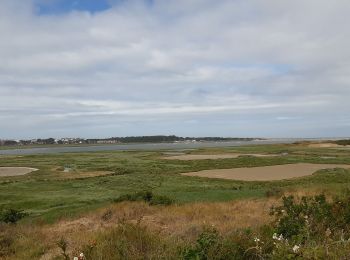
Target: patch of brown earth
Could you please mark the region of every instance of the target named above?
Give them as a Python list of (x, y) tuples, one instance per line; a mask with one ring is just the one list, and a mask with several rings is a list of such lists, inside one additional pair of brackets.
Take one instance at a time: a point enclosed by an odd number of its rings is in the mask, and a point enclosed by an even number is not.
[(229, 179), (233, 180), (254, 181), (268, 181), (288, 179), (306, 176), (311, 175), (317, 171), (322, 169), (343, 168), (349, 169), (350, 165), (321, 164), (298, 163), (296, 164), (291, 164), (271, 166), (244, 168), (224, 169), (206, 170), (195, 172), (183, 173), (182, 175), (188, 176), (192, 176), (212, 178)]
[(309, 144), (308, 147), (313, 148), (331, 148), (342, 147), (342, 146), (337, 144), (331, 143), (311, 143), (313, 144)]
[(38, 169), (26, 167), (0, 167), (0, 177), (18, 176), (24, 175), (30, 173), (34, 171), (37, 171)]

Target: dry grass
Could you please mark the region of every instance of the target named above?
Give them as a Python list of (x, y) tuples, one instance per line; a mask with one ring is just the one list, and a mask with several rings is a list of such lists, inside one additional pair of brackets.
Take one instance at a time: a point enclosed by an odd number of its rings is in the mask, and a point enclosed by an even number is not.
[[(75, 219), (65, 219), (51, 225), (29, 225), (25, 224), (14, 227), (8, 227), (7, 232), (13, 234), (17, 237), (22, 237), (16, 243), (17, 250), (16, 257), (6, 259), (17, 259), (20, 254), (25, 255), (27, 250), (32, 250), (34, 255), (46, 251), (40, 259), (45, 260), (52, 259), (60, 254), (60, 250), (57, 245), (57, 241), (62, 237), (68, 241), (68, 251), (69, 255), (78, 255), (83, 245), (90, 244), (95, 238), (97, 234), (100, 234), (125, 223), (140, 224), (147, 227), (150, 231), (155, 232), (164, 238), (185, 241), (194, 241), (206, 226), (213, 226), (222, 234), (227, 234), (235, 230), (245, 228), (257, 228), (264, 224), (270, 223), (271, 219), (269, 212), (272, 206), (280, 204), (280, 198), (270, 198), (224, 202), (202, 203), (195, 203), (182, 205), (160, 206), (151, 206), (142, 202), (125, 202), (113, 204), (108, 207), (100, 209)], [(292, 194), (297, 197), (308, 196), (319, 194), (322, 190), (290, 190), (285, 193), (287, 195)]]
[(224, 234), (229, 232), (238, 228), (257, 227), (270, 221), (269, 210), (271, 206), (278, 203), (277, 199), (271, 198), (270, 199), (248, 200), (237, 201), (218, 203), (198, 203), (182, 205), (162, 206), (150, 206), (145, 203), (137, 202), (127, 202), (111, 205), (110, 207), (101, 209), (82, 217), (72, 220), (63, 220), (53, 225), (48, 225), (37, 228), (42, 238), (42, 242), (48, 250), (41, 259), (45, 260), (50, 259), (60, 253), (56, 243), (59, 238), (63, 237), (68, 241), (70, 254), (77, 254), (83, 245), (88, 243), (94, 239), (94, 235), (100, 232), (117, 226), (121, 223), (139, 223), (160, 234), (165, 237), (190, 241), (195, 239), (201, 231), (204, 226), (213, 226), (218, 230)]

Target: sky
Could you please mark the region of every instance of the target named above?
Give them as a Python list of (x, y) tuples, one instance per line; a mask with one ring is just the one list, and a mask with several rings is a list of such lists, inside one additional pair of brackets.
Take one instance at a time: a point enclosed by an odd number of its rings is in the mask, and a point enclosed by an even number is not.
[(184, 136), (269, 137), (350, 137), (350, 29), (350, 0), (331, 1), (327, 0), (219, 0), (0, 0), (0, 139), (13, 139), (59, 137), (99, 137), (168, 134)]

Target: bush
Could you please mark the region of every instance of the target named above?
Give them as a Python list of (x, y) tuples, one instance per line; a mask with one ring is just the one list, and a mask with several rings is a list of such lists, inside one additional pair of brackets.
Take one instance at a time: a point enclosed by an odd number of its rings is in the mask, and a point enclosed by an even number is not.
[(150, 191), (143, 191), (132, 194), (125, 194), (114, 200), (116, 203), (124, 201), (143, 201), (148, 203), (151, 205), (169, 205), (173, 203), (174, 201), (168, 197), (167, 196), (157, 195), (154, 194)]
[(57, 246), (60, 248), (61, 252), (61, 256), (64, 258), (62, 259), (69, 260), (70, 258), (68, 254), (67, 255), (68, 242), (62, 237), (61, 236), (60, 240), (57, 241)]
[(282, 197), (283, 193), (283, 190), (281, 188), (277, 187), (273, 187), (269, 189), (265, 192), (265, 196), (268, 197), (275, 197), (279, 198)]
[(28, 215), (28, 214), (21, 210), (18, 210), (10, 208), (11, 209), (5, 209), (0, 212), (0, 221), (7, 223), (15, 224), (20, 220), (26, 216)]
[(281, 234), (286, 238), (298, 239), (298, 242), (305, 242), (306, 239), (313, 239), (318, 240), (323, 239), (326, 233), (329, 232), (328, 236), (342, 233), (347, 234), (347, 239), (349, 238), (350, 224), (350, 207), (348, 206), (350, 202), (350, 197), (341, 198), (336, 198), (331, 202), (327, 201), (324, 195), (320, 195), (313, 197), (302, 197), (300, 201), (296, 201), (293, 196), (283, 197), (283, 205), (272, 209), (271, 214), (275, 216), (275, 229), (276, 233)]
[(155, 197), (154, 195), (150, 201), (150, 205), (170, 205), (174, 202), (173, 200), (166, 196), (159, 195), (155, 195)]
[(188, 260), (195, 259), (204, 260), (209, 259), (210, 255), (217, 250), (220, 245), (220, 238), (218, 233), (216, 229), (209, 229), (211, 228), (204, 230), (204, 232), (200, 234), (196, 244), (194, 247), (186, 248), (183, 253), (183, 259)]

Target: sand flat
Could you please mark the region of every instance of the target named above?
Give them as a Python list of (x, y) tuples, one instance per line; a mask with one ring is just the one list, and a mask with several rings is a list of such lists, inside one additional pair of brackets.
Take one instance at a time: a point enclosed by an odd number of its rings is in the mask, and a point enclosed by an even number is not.
[(23, 167), (0, 167), (0, 177), (18, 176), (24, 175), (34, 171), (35, 171), (39, 170), (35, 168)]
[(263, 157), (268, 157), (279, 156), (275, 154), (236, 154), (230, 153), (232, 154), (192, 154), (176, 155), (172, 156), (164, 157), (161, 159), (174, 160), (199, 160), (216, 159), (220, 159), (237, 158), (243, 156)]
[(195, 172), (184, 173), (181, 175), (189, 176), (193, 176), (213, 178), (229, 179), (233, 180), (254, 181), (267, 181), (288, 179), (306, 176), (311, 175), (317, 171), (323, 169), (343, 168), (350, 169), (350, 165), (324, 164), (296, 163), (298, 164), (292, 164), (269, 166), (260, 167), (244, 168), (222, 169), (210, 170), (206, 170)]

